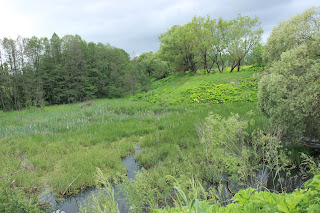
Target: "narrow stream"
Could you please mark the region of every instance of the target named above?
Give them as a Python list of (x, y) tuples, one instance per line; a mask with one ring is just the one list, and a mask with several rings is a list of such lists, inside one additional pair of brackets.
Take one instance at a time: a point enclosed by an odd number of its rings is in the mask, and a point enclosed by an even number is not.
[[(39, 200), (43, 202), (49, 202), (53, 205), (49, 212), (53, 212), (57, 210), (63, 211), (66, 213), (75, 213), (79, 212), (80, 205), (84, 206), (85, 202), (90, 202), (93, 193), (98, 192), (98, 189), (94, 187), (90, 187), (85, 190), (78, 193), (78, 194), (67, 197), (61, 201), (57, 201), (58, 197), (50, 193), (51, 192), (47, 189), (42, 192), (39, 197)], [(139, 146), (136, 146), (135, 150), (135, 154), (130, 156), (125, 157), (122, 161), (123, 164), (127, 170), (127, 175), (130, 180), (134, 180), (137, 173), (142, 171), (135, 160), (135, 155), (139, 153), (141, 150)], [(115, 184), (114, 189), (116, 197), (116, 201), (119, 209), (121, 213), (125, 213), (129, 212), (129, 208), (123, 200), (125, 197), (119, 190), (119, 189)]]

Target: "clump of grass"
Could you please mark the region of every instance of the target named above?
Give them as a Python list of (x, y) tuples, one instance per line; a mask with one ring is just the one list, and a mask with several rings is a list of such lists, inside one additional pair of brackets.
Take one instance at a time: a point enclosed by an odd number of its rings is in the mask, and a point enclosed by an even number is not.
[(96, 168), (96, 180), (98, 188), (98, 191), (92, 194), (91, 200), (87, 200), (85, 204), (83, 204), (85, 205), (80, 207), (80, 212), (86, 213), (89, 212), (105, 212), (120, 213), (115, 197), (115, 192), (113, 187), (111, 183), (101, 170), (98, 168)]

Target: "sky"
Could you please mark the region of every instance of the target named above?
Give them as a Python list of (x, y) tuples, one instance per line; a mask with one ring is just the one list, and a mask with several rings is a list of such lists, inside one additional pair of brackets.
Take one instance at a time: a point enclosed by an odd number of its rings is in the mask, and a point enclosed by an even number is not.
[(264, 30), (262, 38), (265, 43), (268, 36), (274, 27), (281, 21), (287, 20), (291, 17), (296, 15), (313, 6), (320, 6), (320, 0), (50, 0), (46, 1), (42, 0), (0, 0), (0, 38), (7, 37), (15, 38), (19, 35), (23, 37), (30, 37), (34, 36), (51, 38), (52, 34), (55, 32), (61, 37), (68, 34), (79, 35), (88, 42), (103, 43), (109, 43), (113, 46), (118, 47), (123, 49), (131, 55), (134, 54), (138, 55), (144, 52), (157, 51), (160, 44), (158, 38), (160, 34), (165, 32), (174, 25), (183, 25), (191, 21), (194, 16), (204, 16), (208, 15), (213, 19), (221, 17), (226, 20), (233, 19), (239, 13), (244, 16), (254, 17), (258, 16)]

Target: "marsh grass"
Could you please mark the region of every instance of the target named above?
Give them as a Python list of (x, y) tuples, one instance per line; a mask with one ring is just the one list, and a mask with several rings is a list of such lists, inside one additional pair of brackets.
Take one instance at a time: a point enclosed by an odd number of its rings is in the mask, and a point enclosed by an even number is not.
[[(111, 100), (103, 99), (93, 100), (83, 108), (84, 103), (36, 108), (13, 112), (0, 113), (0, 175), (8, 174), (19, 169), (19, 157), (22, 153), (34, 166), (34, 171), (24, 171), (6, 179), (8, 183), (15, 180), (16, 186), (44, 185), (52, 189), (55, 194), (61, 195), (80, 172), (81, 174), (68, 189), (66, 194), (75, 193), (79, 190), (94, 185), (96, 168), (98, 166), (110, 181), (123, 178), (126, 174), (126, 170), (122, 164), (122, 158), (134, 152), (135, 144), (140, 143), (142, 150), (137, 156), (137, 161), (149, 172), (141, 180), (151, 178), (150, 183), (160, 188), (163, 180), (163, 187), (166, 180), (163, 175), (178, 176), (182, 179), (190, 175), (201, 180), (209, 180), (211, 175), (201, 164), (203, 157), (196, 128), (211, 111), (225, 117), (229, 116), (231, 112), (244, 116), (250, 109), (255, 113), (247, 119), (255, 119), (255, 124), (250, 131), (259, 128), (267, 128), (268, 122), (258, 109), (256, 103), (237, 102), (225, 104), (190, 104), (164, 105), (160, 103), (152, 103), (144, 101), (132, 101), (128, 98)], [(188, 82), (192, 84), (198, 84), (204, 75), (196, 75), (191, 77), (186, 75), (175, 78), (161, 86), (173, 89), (176, 83), (181, 86)], [(207, 81), (228, 82), (239, 77), (251, 76), (252, 72), (242, 72), (231, 74), (209, 74)], [(137, 180), (137, 184), (147, 184), (143, 181)], [(154, 180), (159, 180), (157, 184)]]

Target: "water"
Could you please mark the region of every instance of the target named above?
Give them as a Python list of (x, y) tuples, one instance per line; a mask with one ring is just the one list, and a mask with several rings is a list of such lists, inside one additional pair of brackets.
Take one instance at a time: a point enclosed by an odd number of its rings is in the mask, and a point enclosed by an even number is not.
[[(93, 193), (98, 192), (98, 189), (94, 187), (88, 187), (87, 189), (75, 195), (69, 196), (64, 199), (65, 200), (59, 201), (57, 199), (58, 197), (52, 194), (49, 189), (46, 189), (40, 194), (39, 199), (42, 202), (49, 202), (53, 205), (49, 212), (53, 212), (57, 210), (63, 211), (66, 213), (75, 213), (79, 212), (80, 204), (84, 207), (85, 201), (90, 202)], [(127, 170), (127, 175), (130, 180), (134, 180), (137, 173), (142, 172), (134, 158), (136, 154), (138, 154), (141, 150), (139, 146), (136, 146), (134, 155), (125, 157), (122, 161), (123, 164)], [(120, 191), (117, 186), (113, 186), (116, 197), (116, 201), (119, 209), (121, 213), (128, 213), (129, 209), (128, 205), (123, 201), (125, 197)]]

